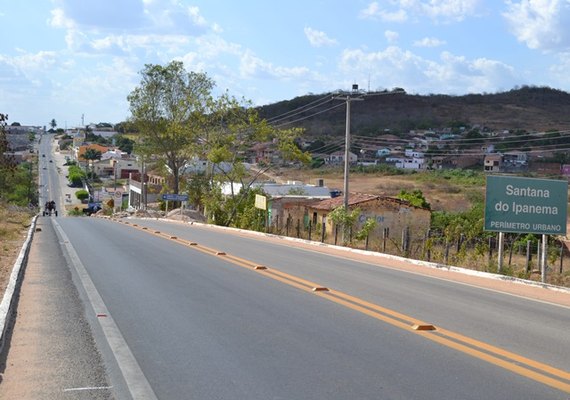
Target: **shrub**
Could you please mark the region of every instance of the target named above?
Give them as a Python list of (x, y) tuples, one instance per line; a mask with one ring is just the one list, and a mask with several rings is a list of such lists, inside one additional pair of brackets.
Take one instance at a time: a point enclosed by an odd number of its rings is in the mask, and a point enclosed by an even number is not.
[(80, 190), (75, 193), (75, 194), (77, 198), (78, 199), (82, 201), (88, 198), (89, 197), (89, 193), (85, 190)]

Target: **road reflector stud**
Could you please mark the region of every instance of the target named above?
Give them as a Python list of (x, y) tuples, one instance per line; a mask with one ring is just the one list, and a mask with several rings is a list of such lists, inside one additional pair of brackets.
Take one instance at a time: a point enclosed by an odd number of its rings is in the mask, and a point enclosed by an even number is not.
[(195, 242), (190, 242), (189, 245), (192, 246), (196, 246), (199, 244)]
[(315, 292), (328, 292), (329, 290), (328, 288), (324, 287), (316, 287), (312, 288), (312, 291)]
[(154, 231), (155, 234), (159, 234), (162, 232), (158, 231)]
[(254, 270), (267, 270), (267, 267), (266, 266), (258, 265), (254, 267)]
[(107, 314), (99, 313), (101, 314), (97, 314), (97, 316), (98, 318), (107, 317)]
[(177, 239), (177, 236), (170, 236), (170, 239)]
[(148, 227), (142, 227), (143, 230), (148, 230)]
[(38, 227), (38, 228), (35, 229), (36, 232), (41, 232), (42, 230), (42, 229)]
[(132, 226), (136, 227), (139, 225), (137, 224), (132, 224)]
[(227, 254), (224, 252), (219, 251), (215, 253), (217, 254), (215, 255), (222, 256)]
[(432, 331), (436, 330), (435, 326), (430, 324), (416, 324), (412, 326), (412, 329), (418, 331)]

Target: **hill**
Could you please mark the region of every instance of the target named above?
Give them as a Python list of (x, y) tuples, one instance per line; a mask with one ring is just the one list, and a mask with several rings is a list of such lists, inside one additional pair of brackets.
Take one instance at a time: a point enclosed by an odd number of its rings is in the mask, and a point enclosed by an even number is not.
[[(470, 94), (461, 96), (439, 95), (415, 95), (386, 92), (369, 93), (362, 96), (364, 101), (351, 102), (351, 130), (353, 134), (374, 136), (389, 130), (393, 133), (401, 133), (416, 129), (437, 129), (461, 125), (466, 126), (478, 125), (494, 131), (511, 130), (524, 130), (530, 132), (570, 129), (570, 93), (547, 87), (533, 87), (526, 86), (509, 91), (492, 94)], [(264, 106), (259, 108), (259, 114), (277, 126), (305, 128), (307, 138), (344, 135), (346, 108), (342, 99), (333, 99), (339, 94), (329, 93), (317, 95), (308, 95)]]

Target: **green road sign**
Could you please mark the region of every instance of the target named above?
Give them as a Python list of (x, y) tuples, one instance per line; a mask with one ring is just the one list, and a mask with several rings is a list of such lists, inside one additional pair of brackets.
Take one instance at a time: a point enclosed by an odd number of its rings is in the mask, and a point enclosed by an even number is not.
[(568, 198), (568, 182), (559, 180), (537, 179), (506, 176), (488, 176), (486, 184), (485, 219), (485, 230), (490, 231), (524, 233), (566, 235)]

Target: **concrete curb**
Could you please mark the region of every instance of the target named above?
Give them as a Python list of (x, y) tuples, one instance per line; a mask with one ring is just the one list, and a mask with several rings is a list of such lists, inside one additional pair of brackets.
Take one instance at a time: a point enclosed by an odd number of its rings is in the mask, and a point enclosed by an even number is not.
[(7, 286), (0, 305), (0, 353), (3, 351), (7, 328), (9, 325), (10, 319), (13, 313), (14, 300), (20, 286), (24, 268), (27, 262), (30, 246), (32, 241), (36, 226), (38, 215), (37, 215), (32, 219), (32, 223), (28, 231), (27, 236), (12, 270)]
[[(354, 253), (381, 258), (411, 263), (411, 264), (428, 268), (443, 270), (478, 277), (509, 282), (570, 294), (570, 288), (563, 287), (510, 276), (473, 270), (465, 268), (413, 259), (382, 253), (328, 244), (309, 240), (271, 234), (229, 227), (225, 227), (197, 222), (191, 222), (176, 220), (172, 220), (164, 218), (159, 218), (169, 222), (198, 225), (213, 229), (236, 231), (254, 236), (262, 236), (294, 242), (302, 243), (316, 247), (325, 247), (350, 253)], [(148, 218), (132, 217), (142, 219), (157, 220), (157, 218)]]

